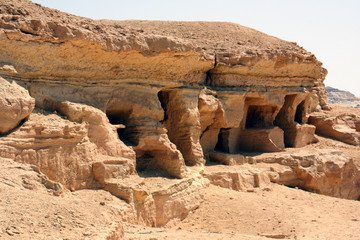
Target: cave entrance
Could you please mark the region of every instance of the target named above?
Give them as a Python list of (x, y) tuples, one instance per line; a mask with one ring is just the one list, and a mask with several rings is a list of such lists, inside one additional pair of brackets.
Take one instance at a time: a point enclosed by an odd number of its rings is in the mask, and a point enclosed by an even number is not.
[(247, 114), (245, 128), (249, 129), (254, 128), (269, 128), (273, 126), (273, 117), (276, 110), (276, 106), (266, 105), (252, 105), (248, 106)]
[(161, 177), (170, 179), (174, 179), (174, 176), (169, 173), (163, 165), (164, 163), (160, 162), (159, 159), (162, 159), (163, 154), (166, 154), (165, 151), (158, 150), (140, 151), (142, 150), (138, 151), (137, 150), (136, 163), (136, 170), (139, 176), (144, 177)]
[(227, 144), (226, 138), (227, 130), (229, 130), (229, 128), (221, 128), (218, 135), (218, 140), (217, 142), (214, 150), (220, 152), (225, 152), (225, 153), (229, 152), (229, 150)]
[(295, 116), (295, 122), (299, 123), (300, 124), (304, 123), (303, 122), (303, 118), (305, 114), (305, 100), (303, 101), (297, 106)]
[(169, 92), (164, 90), (162, 90), (158, 92), (158, 98), (164, 111), (164, 116), (162, 121), (159, 122), (164, 123), (167, 119), (168, 121), (167, 109), (169, 101)]
[(106, 114), (109, 120), (109, 122), (117, 128), (117, 132), (120, 139), (122, 141), (127, 145), (129, 146), (133, 146), (134, 144), (130, 137), (131, 135), (128, 127), (129, 123), (130, 115), (131, 115), (133, 110), (130, 106), (124, 106), (124, 104), (119, 104), (121, 103), (115, 104), (113, 103), (108, 105), (106, 110)]

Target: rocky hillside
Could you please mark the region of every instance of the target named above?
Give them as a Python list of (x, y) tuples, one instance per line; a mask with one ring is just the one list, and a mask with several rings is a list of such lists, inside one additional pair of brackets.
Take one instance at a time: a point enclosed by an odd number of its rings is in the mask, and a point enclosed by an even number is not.
[[(360, 114), (322, 111), (329, 110), (323, 82), (327, 72), (315, 56), (297, 45), (233, 23), (203, 22), (181, 22), (93, 20), (64, 13), (24, 0), (0, 1), (0, 153), (1, 161), (23, 164), (37, 172), (32, 178), (46, 186), (52, 194), (63, 196), (86, 189), (106, 191), (119, 199), (122, 206), (118, 213), (104, 218), (106, 222), (114, 220), (111, 229), (103, 231), (107, 239), (120, 239), (124, 234), (115, 234), (124, 222), (153, 227), (170, 225), (183, 219), (200, 206), (210, 184), (238, 191), (253, 191), (267, 188), (273, 183), (296, 187), (326, 195), (354, 200), (360, 197), (360, 175), (357, 150), (360, 140)], [(319, 149), (306, 147), (319, 142), (318, 133), (354, 145), (351, 151), (345, 152), (332, 147)], [(215, 168), (208, 166), (215, 163), (233, 167)], [(103, 226), (100, 220), (96, 226)]]
[(327, 92), (328, 102), (332, 104), (336, 104), (341, 105), (353, 107), (360, 108), (360, 98), (355, 96), (355, 95), (348, 91), (345, 91), (331, 87), (328, 86), (324, 88)]

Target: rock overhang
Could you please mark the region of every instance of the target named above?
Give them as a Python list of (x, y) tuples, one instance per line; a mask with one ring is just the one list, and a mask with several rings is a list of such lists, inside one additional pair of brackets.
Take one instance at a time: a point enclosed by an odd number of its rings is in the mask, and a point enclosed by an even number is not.
[[(216, 151), (223, 151), (233, 154), (246, 150), (257, 151), (282, 151), (285, 143), (289, 146), (300, 146), (313, 142), (313, 129), (305, 126), (307, 113), (318, 109), (318, 103), (327, 104), (322, 95), (323, 83), (326, 72), (315, 56), (294, 43), (285, 41), (235, 23), (215, 22), (126, 21), (93, 20), (64, 13), (38, 5), (26, 0), (17, 0), (10, 4), (0, 0), (0, 51), (1, 76), (9, 80), (16, 80), (28, 88), (31, 96), (35, 98), (37, 107), (59, 112), (69, 118), (71, 114), (61, 106), (68, 106), (81, 115), (85, 112), (97, 112), (103, 121), (98, 127), (89, 117), (77, 122), (87, 122), (92, 126), (88, 130), (89, 139), (101, 150), (99, 154), (112, 157), (122, 151), (118, 147), (126, 148), (120, 158), (132, 151), (129, 170), (133, 168), (135, 156), (138, 170), (142, 171), (149, 167), (161, 168), (168, 174), (179, 178), (188, 176), (186, 165), (204, 165), (209, 153)], [(121, 174), (122, 160), (120, 166), (107, 166), (114, 172), (103, 175)], [(98, 141), (95, 133), (100, 130), (109, 138)], [(74, 106), (71, 102), (92, 106), (102, 111), (80, 106)], [(290, 95), (294, 100), (286, 102)], [(102, 142), (110, 142), (104, 148)], [(301, 120), (297, 119), (299, 109)]]
[[(271, 181), (291, 186), (298, 186), (325, 194), (353, 199), (359, 198), (358, 188), (351, 190), (359, 181), (359, 175), (351, 159), (339, 153), (310, 153), (298, 154), (298, 149), (284, 149), (288, 147), (298, 148), (318, 141), (314, 134), (315, 126), (307, 124), (310, 113), (327, 107), (323, 81), (327, 73), (315, 56), (297, 45), (234, 23), (208, 22), (130, 21), (93, 20), (64, 13), (22, 0), (7, 1), (0, 0), (0, 77), (0, 105), (8, 107), (6, 99), (2, 101), (1, 87), (14, 81), (29, 91), (29, 112), (18, 117), (17, 121), (29, 116), (36, 101), (36, 109), (27, 122), (5, 135), (0, 135), (0, 156), (35, 165), (38, 170), (71, 190), (87, 188), (101, 188), (126, 201), (131, 208), (138, 222), (152, 226), (165, 224), (172, 219), (181, 219), (201, 204), (205, 187), (210, 183), (242, 191), (263, 187)], [(206, 160), (234, 166), (234, 171), (228, 168), (224, 173), (210, 173)], [(357, 121), (348, 119), (348, 124), (352, 131), (358, 130)], [(19, 86), (20, 98), (25, 98), (27, 91)], [(261, 170), (260, 164), (266, 164), (265, 169)], [(281, 152), (276, 154), (263, 152)]]
[[(102, 82), (112, 83), (125, 80), (145, 82), (164, 82), (206, 84), (210, 74), (212, 86), (233, 86), (254, 85), (263, 86), (286, 85), (291, 86), (300, 85), (313, 87), (319, 79), (323, 78), (322, 64), (314, 56), (295, 43), (285, 41), (237, 24), (221, 22), (190, 22), (93, 20), (63, 13), (26, 1), (13, 1), (12, 5), (4, 4), (1, 9), (1, 29), (0, 38), (2, 54), (0, 62), (12, 64), (18, 72), (18, 76), (34, 80), (38, 78), (47, 79), (68, 79), (82, 84)], [(26, 58), (31, 55), (31, 59)]]

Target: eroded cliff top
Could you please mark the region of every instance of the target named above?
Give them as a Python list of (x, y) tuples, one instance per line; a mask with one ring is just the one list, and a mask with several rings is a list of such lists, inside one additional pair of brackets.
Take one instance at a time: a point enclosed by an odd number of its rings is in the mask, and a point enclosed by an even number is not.
[[(160, 50), (182, 50), (193, 49), (200, 50), (209, 55), (213, 55), (217, 52), (229, 52), (241, 54), (260, 54), (261, 50), (265, 53), (288, 53), (302, 55), (309, 57), (313, 55), (292, 42), (288, 42), (252, 29), (234, 23), (220, 22), (188, 22), (166, 21), (138, 21), (94, 20), (73, 15), (39, 5), (27, 0), (19, 0), (11, 1), (1, 0), (0, 12), (2, 15), (2, 23), (1, 27), (7, 29), (18, 29), (24, 33), (42, 36), (48, 36), (58, 40), (65, 40), (79, 38), (83, 36), (103, 44), (106, 42), (107, 47), (117, 49), (128, 50), (111, 38), (122, 39), (127, 39), (136, 38), (138, 41), (131, 48), (139, 48), (142, 50), (154, 50), (155, 46), (151, 46), (151, 44), (145, 44), (146, 38), (153, 38), (161, 42), (166, 38), (179, 44), (179, 46), (168, 46), (168, 49), (157, 49)], [(53, 23), (63, 27), (63, 32), (55, 31), (49, 23)], [(108, 43), (113, 40), (112, 44)]]
[[(323, 78), (323, 70), (319, 61), (311, 54), (295, 43), (285, 41), (237, 24), (221, 22), (191, 22), (94, 20), (65, 13), (36, 4), (26, 0), (18, 0), (12, 1), (0, 0), (0, 39), (22, 42), (17, 50), (25, 44), (32, 47), (37, 43), (44, 45), (49, 44), (62, 48), (58, 53), (53, 50), (36, 48), (31, 52), (22, 55), (11, 49), (2, 48), (4, 53), (1, 62), (12, 63), (19, 73), (28, 73), (32, 76), (56, 76), (93, 79), (124, 79), (128, 78), (187, 79), (186, 81), (199, 83), (205, 81), (205, 73), (210, 70), (217, 74), (237, 74), (250, 76), (293, 77), (303, 77), (313, 79)], [(41, 53), (46, 53), (48, 59), (35, 59), (36, 67), (24, 58)], [(61, 59), (51, 67), (51, 72), (40, 67), (48, 62)], [(83, 73), (75, 72), (76, 67), (83, 69)], [(64, 64), (65, 59), (68, 63), (73, 62), (71, 66)], [(79, 62), (87, 62), (86, 66), (82, 66)], [(17, 63), (10, 58), (16, 58)], [(134, 73), (136, 67), (138, 74)], [(98, 73), (102, 68), (102, 74)]]

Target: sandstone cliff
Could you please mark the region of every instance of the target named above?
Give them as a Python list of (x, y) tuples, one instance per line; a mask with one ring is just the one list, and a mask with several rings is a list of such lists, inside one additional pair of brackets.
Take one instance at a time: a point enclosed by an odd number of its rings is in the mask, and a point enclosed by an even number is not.
[[(102, 188), (127, 202), (140, 222), (150, 226), (163, 225), (175, 218), (183, 218), (201, 203), (204, 187), (214, 179), (204, 174), (205, 163), (210, 160), (229, 164), (281, 163), (285, 168), (264, 173), (264, 182), (278, 182), (293, 186), (299, 186), (325, 194), (354, 199), (360, 195), (355, 185), (360, 181), (352, 159), (340, 155), (336, 158), (338, 171), (329, 181), (326, 154), (314, 154), (309, 157), (281, 155), (281, 161), (263, 157), (255, 158), (239, 155), (245, 153), (282, 152), (288, 147), (299, 148), (318, 141), (315, 135), (315, 126), (308, 124), (309, 113), (328, 108), (323, 81), (327, 72), (313, 55), (297, 45), (233, 23), (207, 22), (116, 21), (106, 20), (95, 21), (46, 8), (26, 0), (7, 1), (0, 0), (0, 79), (3, 83), (0, 88), (0, 112), (10, 112), (11, 118), (4, 114), (0, 115), (0, 123), (5, 122), (6, 128), (0, 128), (0, 156), (32, 164), (52, 180), (62, 184), (69, 189)], [(254, 187), (258, 187), (261, 181), (257, 170), (249, 175)], [(166, 184), (156, 185), (159, 176), (167, 178)], [(341, 173), (349, 173), (346, 181), (339, 180)], [(350, 189), (343, 187), (348, 182), (352, 182)], [(18, 89), (6, 95), (8, 89)]]
[[(306, 122), (306, 114), (315, 109), (319, 102), (324, 105), (322, 82), (326, 72), (313, 55), (296, 45), (236, 24), (199, 22), (189, 23), (179, 22), (113, 21), (96, 21), (66, 14), (25, 1), (14, 1), (11, 5), (3, 1), (1, 5), (1, 31), (0, 36), (2, 75), (6, 79), (19, 81), (28, 88), (38, 107), (56, 111), (68, 115), (57, 106), (65, 101), (76, 102), (96, 107), (106, 113), (112, 125), (125, 127), (118, 130), (120, 137), (124, 142), (134, 146), (140, 169), (147, 168), (150, 162), (163, 168), (171, 175), (181, 177), (186, 175), (183, 160), (188, 165), (204, 164), (204, 152), (212, 151), (217, 147), (233, 153), (243, 150), (262, 150), (277, 151), (284, 147), (282, 137), (284, 133), (286, 146), (296, 146), (301, 134), (294, 120), (301, 124)], [(247, 147), (241, 140), (244, 135), (254, 138), (261, 136), (269, 141), (265, 146)], [(159, 156), (167, 158), (159, 163)], [(256, 128), (268, 129), (259, 132)], [(304, 142), (312, 142), (311, 137)]]

